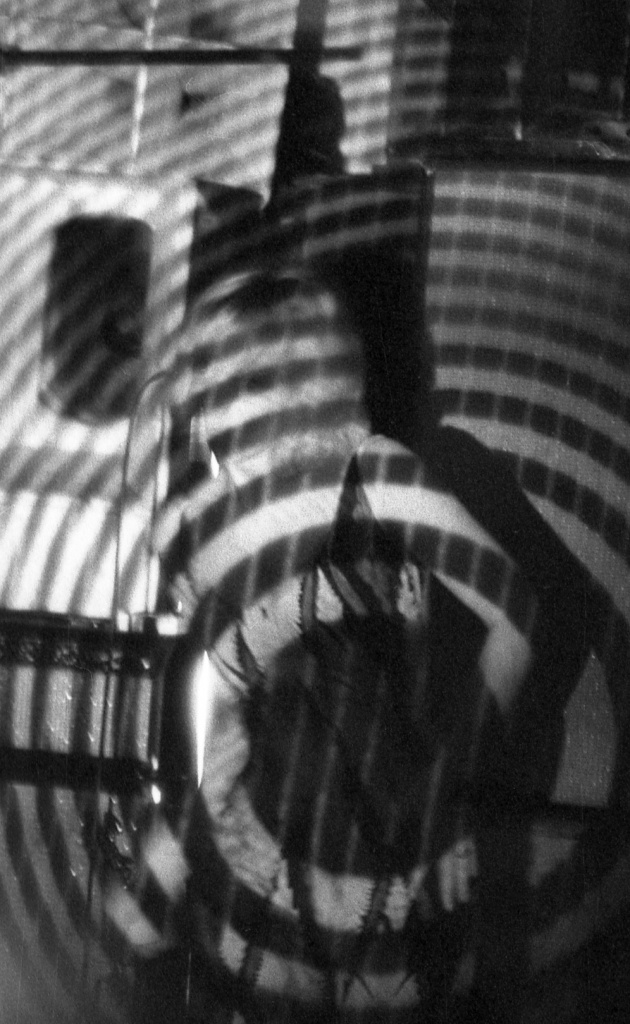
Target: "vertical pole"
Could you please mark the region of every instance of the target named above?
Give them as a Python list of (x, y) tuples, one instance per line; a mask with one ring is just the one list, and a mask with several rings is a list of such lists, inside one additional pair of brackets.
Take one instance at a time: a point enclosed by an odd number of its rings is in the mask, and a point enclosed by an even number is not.
[[(141, 128), (144, 112), (148, 79), (148, 65), (142, 65), (136, 73), (132, 117), (130, 145), (129, 171), (133, 169), (139, 150)], [(155, 32), (156, 18), (160, 0), (150, 0), (144, 23), (143, 42), (143, 48), (148, 50), (152, 49)]]
[[(292, 66), (289, 71), (276, 151), (276, 159), (271, 188), (272, 202), (283, 189), (290, 186), (302, 162), (299, 153), (301, 139), (300, 134), (304, 129), (304, 120), (309, 118), (309, 111), (304, 111), (305, 118), (299, 116), (309, 89), (309, 82), (314, 83), (319, 73), (320, 54), (324, 44), (328, 0), (299, 0), (296, 15), (296, 21), (292, 47), (301, 54), (307, 53), (309, 59), (299, 67)], [(309, 173), (305, 167), (304, 173)]]
[(300, 50), (304, 49), (319, 50), (323, 47), (329, 0), (299, 0), (296, 16), (296, 24), (293, 42), (294, 48)]
[(622, 93), (620, 107), (620, 113), (621, 117), (627, 120), (630, 116), (630, 3), (626, 2), (626, 8), (623, 27), (624, 35), (624, 52), (622, 82)]

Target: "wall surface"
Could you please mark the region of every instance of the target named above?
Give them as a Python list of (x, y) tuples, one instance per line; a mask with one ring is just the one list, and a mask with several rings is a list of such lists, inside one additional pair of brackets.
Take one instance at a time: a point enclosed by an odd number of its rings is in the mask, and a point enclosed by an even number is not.
[[(54, 406), (57, 350), (49, 345), (51, 266), (61, 224), (106, 213), (150, 224), (152, 260), (141, 356), (115, 365), (122, 381), (141, 382), (171, 353), (172, 333), (184, 317), (194, 222), (207, 278), (267, 243), (257, 212), (270, 196), (289, 74), (282, 64), (208, 67), (4, 67), (0, 79), (0, 307), (3, 325), (0, 436), (0, 606), (109, 617), (119, 557), (118, 598), (127, 610), (148, 610), (155, 602), (155, 579), (147, 559), (161, 431), (160, 417), (141, 420), (131, 451), (132, 482), (118, 554), (119, 504), (130, 415), (86, 419)], [(563, 164), (434, 162), (424, 210), (409, 214), (409, 182), (366, 193), (343, 181), (328, 192), (309, 180), (285, 217), (309, 231), (300, 257), (357, 242), (397, 234), (427, 254), (418, 278), (436, 361), (437, 385), (444, 420), (472, 434), (500, 454), (532, 502), (586, 568), (606, 611), (587, 667), (563, 717), (566, 730), (551, 793), (557, 802), (596, 810), (611, 801), (627, 812), (629, 631), (630, 343), (628, 339), (627, 238), (630, 221), (630, 175), (610, 157), (625, 153), (601, 138), (571, 150), (562, 139)], [(346, 123), (339, 143), (346, 171), (355, 177), (398, 160), (425, 159), (428, 141), (476, 124), (479, 115), (512, 143), (518, 130), (524, 49), (520, 28), (497, 60), (503, 71), (480, 91), (453, 83), (453, 68), (475, 64), (453, 27), (451, 5), (400, 0), (0, 0), (0, 39), (4, 46), (94, 48), (213, 46), (291, 46), (298, 31), (320, 33), (325, 46), (362, 46), (363, 57), (321, 66), (338, 87)], [(98, 839), (111, 854), (115, 821), (131, 821), (130, 806), (67, 788), (2, 784), (0, 799), (0, 1007), (10, 1024), (72, 1024), (88, 1004), (93, 1021), (128, 1024), (133, 984), (132, 960), (106, 919), (86, 832), (112, 808), (118, 816)], [(630, 854), (620, 830), (544, 822), (497, 850), (497, 869), (505, 872), (514, 849), (526, 860), (528, 924), (510, 931), (529, 982), (521, 1020), (582, 1024), (581, 1005), (598, 988), (601, 1020), (628, 996), (619, 971), (606, 976), (596, 958), (628, 947), (622, 926), (630, 905)], [(5, 657), (0, 666), (3, 742), (23, 745), (44, 735), (48, 717), (58, 717), (56, 741), (94, 751), (105, 697), (103, 677), (82, 665), (68, 677), (23, 666), (16, 670)], [(61, 367), (87, 381), (97, 370), (73, 349), (61, 353)], [(127, 738), (148, 726), (145, 691), (124, 720)], [(605, 87), (621, 89), (621, 66)]]

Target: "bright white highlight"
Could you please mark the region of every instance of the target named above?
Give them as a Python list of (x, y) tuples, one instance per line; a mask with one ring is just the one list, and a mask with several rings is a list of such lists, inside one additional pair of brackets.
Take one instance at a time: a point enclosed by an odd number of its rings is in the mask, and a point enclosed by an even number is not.
[(214, 689), (213, 685), (214, 677), (213, 668), (208, 653), (204, 650), (194, 667), (191, 688), (191, 706), (193, 734), (195, 738), (196, 750), (197, 785), (200, 786), (203, 777), (205, 744), (212, 716)]

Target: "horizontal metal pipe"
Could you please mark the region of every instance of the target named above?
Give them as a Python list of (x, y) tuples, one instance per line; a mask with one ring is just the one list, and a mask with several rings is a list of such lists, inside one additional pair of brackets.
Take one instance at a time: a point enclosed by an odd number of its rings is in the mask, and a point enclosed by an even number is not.
[(355, 61), (361, 59), (364, 49), (355, 46), (322, 48), (314, 50), (283, 48), (256, 48), (212, 49), (204, 47), (193, 49), (164, 48), (160, 49), (24, 49), (17, 47), (0, 47), (0, 65), (23, 66), (112, 66), (135, 65), (235, 65), (280, 64), (293, 66), (303, 64), (311, 66), (320, 62), (343, 61)]
[(149, 784), (157, 780), (157, 771), (148, 764), (132, 758), (120, 757), (100, 757), (76, 753), (63, 753), (39, 750), (14, 749), (2, 747), (0, 751), (0, 788), (7, 783), (25, 784), (40, 787), (56, 787), (78, 791), (92, 789), (97, 785), (99, 792), (125, 794), (143, 792)]

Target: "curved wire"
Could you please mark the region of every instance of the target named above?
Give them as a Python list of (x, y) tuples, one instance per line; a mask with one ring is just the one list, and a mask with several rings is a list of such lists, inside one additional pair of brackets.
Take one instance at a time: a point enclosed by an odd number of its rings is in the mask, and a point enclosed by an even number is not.
[[(115, 556), (113, 588), (110, 616), (112, 629), (116, 628), (120, 606), (121, 553), (123, 520), (127, 501), (129, 484), (128, 475), (134, 431), (137, 422), (142, 400), (149, 389), (160, 380), (167, 380), (172, 373), (172, 369), (157, 371), (146, 380), (138, 391), (129, 419), (123, 456), (121, 490), (118, 503), (118, 509)], [(161, 455), (165, 431), (165, 416), (163, 408), (161, 414), (161, 431), (158, 446)]]
[[(128, 491), (128, 473), (134, 432), (142, 400), (149, 388), (162, 379), (167, 379), (173, 370), (160, 370), (150, 376), (138, 390), (129, 418), (123, 455), (121, 488), (118, 500), (112, 600), (108, 628), (109, 638), (96, 773), (93, 791), (96, 805), (90, 828), (90, 849), (96, 853), (90, 859), (87, 885), (85, 913), (86, 925), (81, 976), (80, 997), (77, 1008), (77, 1024), (83, 1021), (85, 1012), (88, 1008), (88, 980), (91, 956), (92, 932), (89, 923), (93, 906), (94, 884), (99, 858), (98, 836), (100, 829), (100, 817), (98, 809), (102, 788), (107, 718), (115, 672), (114, 659), (114, 636), (117, 629), (120, 599), (121, 551), (121, 538)], [(160, 457), (163, 449), (166, 416), (161, 409), (161, 430), (158, 448)], [(151, 523), (154, 523), (154, 509), (157, 496), (154, 492)], [(112, 801), (110, 796), (110, 811)]]

